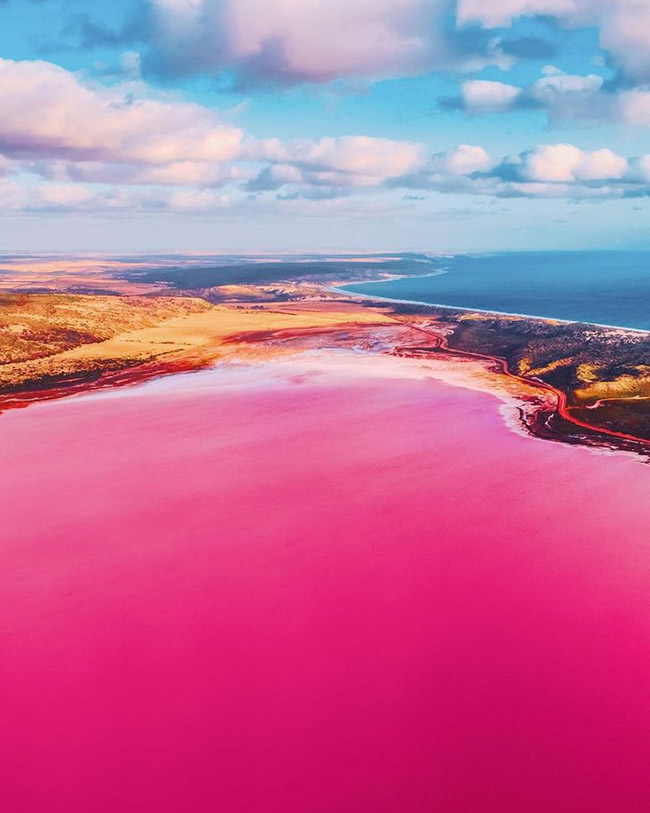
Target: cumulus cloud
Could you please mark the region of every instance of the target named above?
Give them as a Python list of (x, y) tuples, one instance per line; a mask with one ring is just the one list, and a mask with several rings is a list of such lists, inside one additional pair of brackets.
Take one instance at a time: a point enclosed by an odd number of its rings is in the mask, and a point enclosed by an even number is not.
[(628, 176), (634, 181), (640, 184), (646, 184), (650, 183), (650, 155), (644, 155), (634, 158), (629, 161), (629, 165)]
[(155, 191), (144, 189), (100, 188), (90, 189), (84, 186), (62, 183), (34, 185), (25, 186), (13, 181), (0, 182), (0, 214), (9, 215), (25, 214), (59, 215), (74, 213), (100, 213), (105, 215), (138, 214), (160, 214), (201, 215), (228, 211), (232, 204), (229, 196), (204, 190), (164, 190)]
[(220, 123), (214, 113), (199, 105), (135, 97), (130, 87), (94, 88), (83, 83), (72, 73), (49, 62), (0, 59), (0, 148), (6, 155), (62, 157), (110, 162), (135, 162), (154, 165), (181, 161), (229, 161), (238, 155), (242, 135), (241, 129)]
[(502, 82), (478, 80), (467, 80), (462, 84), (460, 95), (456, 97), (444, 97), (439, 100), (440, 107), (447, 109), (462, 109), (469, 113), (501, 113), (516, 110), (540, 109), (547, 112), (550, 120), (554, 123), (570, 121), (609, 121), (627, 125), (643, 127), (650, 126), (650, 87), (621, 88), (608, 86), (600, 75), (574, 75), (553, 71), (522, 88)]
[(301, 188), (303, 195), (305, 190), (311, 188), (310, 195), (318, 197), (349, 194), (346, 190), (357, 188), (380, 188), (389, 180), (417, 170), (425, 164), (428, 156), (425, 145), (364, 136), (348, 136), (335, 138), (325, 138), (315, 141), (304, 139), (284, 143), (277, 139), (250, 142), (245, 152), (249, 157), (268, 162), (246, 186), (249, 191), (257, 192), (278, 190), (288, 185)]
[(458, 0), (458, 19), (460, 23), (479, 23), (489, 28), (508, 26), (518, 17), (536, 15), (545, 15), (556, 18), (560, 23), (573, 27), (598, 26), (601, 46), (610, 54), (614, 63), (622, 69), (627, 76), (639, 82), (650, 81), (650, 4), (645, 0), (489, 0)]
[(617, 96), (615, 102), (615, 109), (618, 119), (628, 124), (639, 126), (650, 126), (650, 88), (641, 88), (621, 91)]
[[(425, 189), (439, 192), (484, 196), (623, 197), (647, 195), (650, 189), (650, 155), (625, 157), (609, 149), (587, 151), (571, 144), (546, 144), (507, 158), (491, 155), (480, 145), (463, 144), (440, 152), (420, 143), (361, 135), (287, 140), (254, 138), (236, 127), (222, 123), (215, 112), (199, 105), (146, 96), (138, 83), (105, 88), (89, 85), (76, 75), (50, 63), (0, 61), (0, 210), (7, 212), (126, 211), (195, 214), (241, 210), (255, 200), (297, 200), (324, 201), (355, 197), (359, 202), (389, 194), (391, 190)], [(502, 82), (468, 81), (463, 84), (463, 104), (473, 112), (500, 111), (531, 103), (555, 112), (569, 99), (583, 98), (585, 107), (595, 111), (605, 96), (627, 120), (650, 121), (650, 94), (637, 87), (608, 95), (599, 76), (572, 76), (548, 69), (543, 77), (523, 89)], [(190, 20), (202, 4), (197, 0), (194, 7), (183, 7)]]
[(458, 0), (458, 9), (457, 14), (459, 22), (464, 23), (472, 22), (481, 23), (488, 27), (501, 27), (510, 25), (515, 18), (523, 16), (545, 15), (561, 17), (569, 17), (576, 12), (576, 0), (491, 0), (487, 2), (483, 0)]
[(275, 139), (251, 143), (248, 154), (252, 157), (260, 159), (269, 159), (277, 163), (294, 165), (308, 171), (319, 172), (334, 172), (352, 177), (370, 177), (385, 178), (401, 175), (423, 164), (427, 157), (425, 146), (416, 143), (364, 136), (346, 136), (335, 138), (323, 138), (317, 141), (306, 139), (289, 141), (285, 143)]
[(432, 156), (426, 167), (427, 171), (444, 175), (459, 176), (467, 176), (477, 173), (485, 173), (492, 169), (496, 163), (492, 156), (481, 146), (464, 144), (457, 147)]
[(288, 164), (276, 164), (265, 167), (252, 179), (248, 183), (246, 188), (250, 191), (255, 192), (261, 192), (273, 190), (277, 190), (287, 185), (303, 184), (305, 181), (303, 174), (299, 168)]
[(546, 198), (595, 199), (643, 197), (650, 195), (650, 155), (627, 158), (606, 148), (595, 150), (583, 150), (574, 145), (561, 143), (540, 145), (528, 151), (498, 159), (488, 154), (482, 147), (465, 145), (433, 156), (419, 172), (386, 182), (390, 186), (476, 196)]
[(55, 159), (21, 163), (23, 167), (49, 180), (107, 184), (219, 187), (227, 183), (248, 178), (251, 173), (244, 168), (232, 164), (186, 161), (160, 165), (121, 163), (104, 163), (96, 161), (76, 161)]
[(461, 109), (470, 114), (487, 113), (500, 113), (521, 109), (545, 108), (552, 118), (562, 118), (564, 113), (569, 116), (578, 118), (581, 110), (591, 117), (595, 115), (594, 100), (600, 93), (603, 83), (602, 78), (597, 76), (572, 76), (550, 71), (538, 80), (526, 86), (521, 87), (500, 81), (468, 80), (462, 83), (460, 94), (455, 97), (441, 97), (438, 101), (442, 109)]
[(584, 151), (570, 144), (542, 145), (531, 152), (522, 155), (520, 177), (530, 181), (549, 182), (553, 183), (562, 182), (566, 183), (592, 181), (619, 180), (625, 175), (628, 167), (628, 161), (607, 148), (593, 151)]
[[(650, 83), (650, 3), (646, 0), (144, 0), (131, 0), (132, 12), (118, 28), (109, 28), (83, 14), (75, 14), (64, 28), (82, 49), (96, 46), (142, 50), (144, 69), (169, 76), (211, 74), (243, 84), (323, 83), (338, 79), (378, 79), (422, 74), (432, 70), (473, 70), (490, 63), (506, 67), (518, 59), (552, 59), (556, 51), (555, 38), (510, 29), (519, 18), (543, 16), (568, 29), (597, 28), (601, 46), (628, 80), (637, 85)], [(121, 67), (136, 74), (140, 64), (128, 64)]]
[(590, 101), (601, 92), (604, 82), (602, 77), (594, 74), (584, 75), (574, 75), (557, 72), (552, 72), (533, 82), (527, 90), (526, 94), (528, 98), (550, 108), (563, 104), (567, 104), (573, 106), (580, 105), (582, 99)]
[(531, 150), (506, 158), (494, 168), (492, 175), (503, 182), (496, 191), (499, 196), (560, 197), (587, 198), (600, 197), (627, 197), (636, 196), (647, 191), (639, 186), (641, 179), (631, 171), (632, 161), (606, 148), (590, 151), (581, 149), (569, 143), (539, 145)]
[(509, 27), (517, 18), (544, 15), (569, 28), (597, 26), (601, 45), (626, 76), (638, 83), (650, 81), (650, 4), (645, 0), (458, 0), (456, 4), (447, 0), (248, 0), (149, 0), (152, 20), (149, 35), (153, 48), (148, 66), (173, 73), (218, 73), (225, 69), (236, 69), (246, 82), (325, 82), (341, 78), (359, 77), (382, 78), (417, 74), (434, 69), (456, 68), (481, 62), (504, 62), (506, 55), (518, 58), (551, 56), (551, 44), (533, 37), (521, 40), (505, 37), (497, 30)]
[[(58, 212), (75, 211), (167, 213), (193, 215), (257, 213), (275, 201), (331, 201), (354, 198), (355, 204), (364, 209), (370, 200), (387, 201), (394, 190), (425, 190), (445, 194), (493, 197), (597, 199), (650, 197), (650, 154), (626, 158), (609, 149), (583, 150), (572, 144), (544, 144), (518, 154), (497, 158), (478, 145), (464, 145), (401, 164), (404, 174), (396, 174), (397, 164), (383, 174), (365, 175), (332, 167), (346, 165), (348, 170), (356, 166), (349, 163), (349, 153), (333, 154), (316, 142), (309, 147), (285, 149), (275, 143), (266, 164), (251, 177), (241, 176), (220, 193), (202, 186), (163, 187), (110, 184), (87, 185), (61, 180), (23, 186), (10, 179), (0, 180), (0, 212)], [(305, 155), (322, 155), (323, 151), (328, 157), (310, 165)], [(293, 156), (284, 164), (278, 158)]]
[(287, 178), (308, 184), (334, 187), (379, 186), (387, 179), (416, 171), (427, 160), (427, 150), (422, 144), (363, 136), (290, 140), (246, 138), (242, 129), (221, 123), (214, 111), (200, 105), (132, 96), (133, 85), (104, 88), (87, 85), (74, 74), (48, 62), (0, 60), (0, 150), (6, 156), (0, 163), (0, 172), (7, 172), (7, 157), (23, 162), (23, 166), (54, 182), (209, 187), (256, 179), (256, 186), (270, 188), (286, 182)]
[(450, 0), (280, 0), (151, 0), (154, 21), (152, 37), (154, 48), (147, 66), (163, 72), (187, 74), (218, 73), (225, 69), (238, 70), (241, 81), (255, 83), (327, 82), (335, 79), (415, 75), (433, 69), (504, 61), (504, 56), (487, 36), (478, 31), (459, 33), (455, 28)]
[(475, 113), (500, 112), (513, 108), (521, 94), (521, 89), (515, 86), (498, 81), (476, 80), (471, 80), (463, 83), (462, 88), (462, 101), (464, 108), (469, 112)]
[(94, 196), (90, 189), (84, 186), (69, 184), (53, 184), (41, 187), (39, 193), (40, 199), (44, 205), (67, 207), (76, 207), (82, 204), (88, 203)]
[(12, 180), (2, 179), (0, 182), (0, 214), (10, 214), (25, 209), (28, 201), (28, 191), (26, 187)]

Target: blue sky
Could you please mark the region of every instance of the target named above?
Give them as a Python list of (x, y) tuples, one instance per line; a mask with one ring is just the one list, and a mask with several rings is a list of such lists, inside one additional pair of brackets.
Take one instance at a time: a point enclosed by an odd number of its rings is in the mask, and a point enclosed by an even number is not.
[(650, 183), (650, 3), (643, 0), (291, 0), (34, 0), (0, 0), (0, 242), (8, 250), (382, 250), (475, 251), (499, 249), (613, 247), (650, 248), (646, 214)]

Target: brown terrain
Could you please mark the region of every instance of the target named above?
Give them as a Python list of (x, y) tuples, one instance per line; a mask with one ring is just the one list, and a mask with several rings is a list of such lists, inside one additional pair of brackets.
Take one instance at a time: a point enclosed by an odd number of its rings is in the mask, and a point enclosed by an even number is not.
[(227, 358), (286, 352), (310, 346), (352, 346), (416, 357), (444, 356), (479, 359), (501, 378), (517, 380), (535, 407), (520, 416), (530, 432), (554, 439), (642, 451), (650, 450), (650, 334), (544, 320), (460, 312), (448, 308), (369, 302), (335, 292), (331, 286), (340, 281), (403, 272), (399, 259), (296, 262), (243, 261), (206, 265), (204, 258), (170, 262), (140, 262), (99, 259), (27, 259), (2, 262), (0, 292), (0, 409), (25, 405), (33, 401), (98, 387), (119, 385), (170, 372), (187, 371)]

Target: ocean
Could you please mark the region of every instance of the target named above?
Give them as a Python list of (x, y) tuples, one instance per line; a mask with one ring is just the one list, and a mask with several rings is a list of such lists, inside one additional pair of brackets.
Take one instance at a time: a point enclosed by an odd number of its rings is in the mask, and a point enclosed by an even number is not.
[(520, 252), (442, 257), (438, 260), (439, 274), (349, 285), (342, 288), (351, 293), (454, 307), (617, 326), (635, 329), (650, 330), (650, 251), (567, 251), (563, 252)]

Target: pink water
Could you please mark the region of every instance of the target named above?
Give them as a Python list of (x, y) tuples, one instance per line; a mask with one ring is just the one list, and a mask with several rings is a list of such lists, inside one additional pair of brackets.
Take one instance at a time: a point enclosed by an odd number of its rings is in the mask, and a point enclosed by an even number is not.
[(117, 395), (70, 399), (0, 415), (0, 699), (0, 809), (6, 813), (186, 813), (393, 813), (502, 811), (646, 811), (650, 804), (650, 469), (636, 462), (521, 437), (506, 429), (492, 397), (430, 381), (334, 374), (264, 380), (262, 371), (182, 377)]

